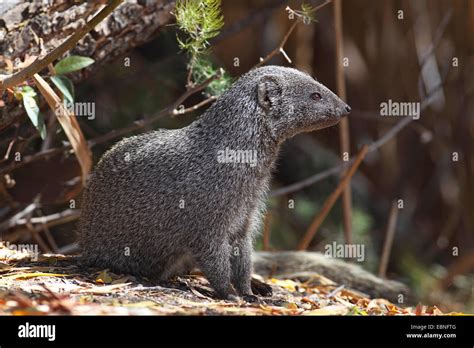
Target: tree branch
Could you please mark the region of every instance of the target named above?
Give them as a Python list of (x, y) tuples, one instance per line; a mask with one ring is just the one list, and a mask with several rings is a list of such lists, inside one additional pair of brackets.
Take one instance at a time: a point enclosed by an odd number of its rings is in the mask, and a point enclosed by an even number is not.
[(390, 212), (389, 217), (383, 249), (382, 255), (380, 260), (379, 269), (379, 277), (384, 278), (386, 277), (386, 272), (391, 250), (396, 229), (397, 222), (398, 216), (398, 211), (397, 202), (396, 200), (392, 202), (392, 206)]
[[(336, 76), (337, 92), (340, 98), (345, 101), (347, 100), (346, 93), (346, 88), (342, 63), (343, 59), (343, 36), (342, 13), (342, 4), (341, 0), (334, 0), (335, 41), (336, 51)], [(342, 202), (343, 212), (343, 224), (346, 243), (351, 244), (352, 242), (352, 196), (350, 182), (344, 190)], [(346, 153), (350, 156), (350, 144), (349, 119), (346, 117), (341, 120), (339, 125), (340, 149), (342, 156)]]
[[(288, 61), (288, 57), (285, 53), (283, 49), (291, 34), (294, 30), (296, 27), (298, 23), (303, 22), (303, 18), (302, 17), (298, 17), (294, 22), (287, 32), (278, 46), (268, 54), (265, 58), (261, 59), (259, 63), (258, 63), (252, 68), (256, 68), (261, 66), (265, 64), (270, 60), (276, 55), (280, 53), (282, 53)], [(314, 8), (313, 12), (319, 11), (318, 10), (331, 2), (331, 0), (327, 0), (324, 3)], [(291, 12), (295, 13), (294, 11)]]
[(333, 192), (325, 201), (322, 208), (311, 224), (302, 240), (301, 241), (298, 247), (298, 250), (306, 250), (317, 231), (335, 203), (338, 198), (350, 181), (351, 178), (355, 173), (368, 151), (368, 146), (364, 145), (358, 154), (354, 162), (347, 172), (344, 175), (336, 189)]

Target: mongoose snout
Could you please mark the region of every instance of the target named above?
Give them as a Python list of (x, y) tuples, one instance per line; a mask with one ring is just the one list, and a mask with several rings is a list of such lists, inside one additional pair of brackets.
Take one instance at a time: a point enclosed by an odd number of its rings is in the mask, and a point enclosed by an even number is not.
[(171, 130), (163, 129), (123, 139), (104, 154), (90, 177), (83, 194), (78, 233), (84, 264), (109, 268), (116, 272), (136, 274), (161, 279), (184, 273), (197, 266), (201, 269), (220, 298), (233, 299), (237, 296), (252, 295), (251, 284), (253, 239), (259, 233), (272, 171), (282, 142), (299, 133), (323, 128), (333, 124), (350, 111), (349, 107), (330, 90), (306, 74), (295, 69), (276, 66), (267, 66), (252, 70), (240, 78), (199, 118), (185, 128)]

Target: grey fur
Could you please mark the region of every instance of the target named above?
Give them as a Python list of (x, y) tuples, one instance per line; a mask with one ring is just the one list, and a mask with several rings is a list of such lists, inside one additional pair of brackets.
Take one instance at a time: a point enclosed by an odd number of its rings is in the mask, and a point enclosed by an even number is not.
[[(107, 267), (119, 272), (137, 274), (162, 279), (185, 272), (196, 265), (203, 271), (220, 298), (233, 298), (237, 295), (251, 295), (250, 278), (252, 271), (252, 241), (259, 230), (272, 170), (281, 142), (299, 133), (315, 130), (336, 124), (350, 108), (332, 92), (309, 76), (295, 69), (275, 66), (267, 66), (252, 70), (238, 80), (198, 119), (188, 126), (181, 129), (156, 131), (124, 139), (114, 146), (103, 156), (89, 180), (83, 196), (82, 210), (78, 233), (84, 262), (89, 265)], [(233, 151), (250, 151), (257, 159), (255, 163), (242, 163), (242, 157), (229, 161), (217, 161), (225, 149)], [(322, 100), (312, 100), (311, 93), (319, 93)]]

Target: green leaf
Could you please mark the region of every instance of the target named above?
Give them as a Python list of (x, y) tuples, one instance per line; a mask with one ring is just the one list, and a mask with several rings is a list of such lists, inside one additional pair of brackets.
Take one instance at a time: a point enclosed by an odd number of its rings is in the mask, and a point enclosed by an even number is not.
[(23, 96), (28, 96), (35, 97), (37, 94), (35, 90), (31, 87), (29, 86), (25, 86), (21, 88), (20, 94)]
[(53, 76), (52, 75), (51, 80), (53, 82), (63, 95), (65, 100), (66, 101), (70, 104), (74, 103), (74, 87), (72, 81), (68, 78), (64, 76)]
[(354, 306), (347, 314), (347, 315), (362, 316), (368, 316), (368, 313), (364, 310), (356, 306)]
[(68, 73), (79, 70), (88, 66), (94, 63), (94, 61), (92, 58), (80, 56), (71, 55), (63, 59), (57, 63), (54, 67), (57, 75), (60, 75)]
[[(40, 136), (44, 140), (46, 136), (46, 129), (42, 115), (39, 112), (39, 108), (35, 99), (30, 90), (24, 87), (25, 92), (21, 92), (23, 99), (23, 104), (28, 116), (32, 122), (39, 132)], [(36, 92), (30, 87), (34, 94), (36, 95)]]

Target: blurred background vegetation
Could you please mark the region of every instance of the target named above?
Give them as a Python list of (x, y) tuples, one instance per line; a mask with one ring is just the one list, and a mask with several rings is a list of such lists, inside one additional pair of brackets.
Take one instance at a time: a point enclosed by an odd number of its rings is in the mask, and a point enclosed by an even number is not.
[[(377, 273), (393, 200), (403, 199), (403, 209), (399, 210), (394, 239), (386, 276), (408, 283), (425, 302), (439, 304), (442, 309), (474, 312), (474, 116), (474, 2), (467, 0), (343, 0), (342, 4), (343, 32), (343, 55), (350, 62), (344, 69), (348, 102), (353, 111), (349, 117), (351, 154), (356, 154), (361, 145), (375, 142), (403, 118), (380, 116), (380, 103), (386, 101), (419, 102), (434, 94), (433, 102), (421, 113), (421, 118), (413, 122), (378, 150), (368, 154), (351, 183), (353, 200), (353, 242), (366, 245), (365, 268)], [(211, 76), (222, 67), (226, 77), (218, 81), (221, 85), (194, 95), (184, 102), (185, 107), (192, 106), (212, 95), (217, 95), (235, 78), (249, 70), (279, 44), (292, 25), (285, 8), (301, 9), (301, 1), (259, 0), (230, 1), (222, 0), (223, 26), (208, 37), (209, 51), (195, 55), (186, 45), (183, 26), (169, 25), (162, 27), (156, 38), (101, 67), (85, 80), (76, 84), (76, 101), (95, 102), (96, 119), (78, 118), (86, 139), (92, 139), (144, 119), (173, 103), (186, 89), (189, 64), (208, 64), (195, 70), (196, 74), (210, 69)], [(6, 220), (27, 205), (41, 192), (41, 214), (48, 215), (68, 208), (80, 191), (58, 189), (66, 181), (81, 173), (76, 162), (70, 158), (39, 161), (10, 173), (17, 184), (3, 187), (0, 220)], [(281, 54), (275, 55), (269, 63), (296, 67), (311, 74), (335, 92), (337, 67), (333, 4), (328, 4), (314, 13), (316, 21), (309, 24), (299, 23), (284, 46), (292, 64)], [(333, 192), (339, 181), (339, 176), (332, 176), (298, 191), (269, 199), (266, 229), (271, 250), (295, 249), (328, 196)], [(338, 126), (316, 132), (300, 135), (284, 144), (272, 184), (272, 190), (294, 183), (341, 163)], [(339, 200), (329, 214), (308, 249), (324, 252), (324, 246), (335, 241), (344, 243), (342, 207)], [(49, 227), (49, 236), (54, 239), (53, 251), (74, 251), (74, 220)], [(180, 128), (192, 122), (203, 110), (173, 117), (165, 117), (135, 133), (157, 128)], [(32, 237), (28, 229), (10, 226), (2, 232), (2, 239), (19, 243)], [(94, 163), (119, 138), (93, 147)], [(42, 140), (35, 137), (24, 150), (38, 151)], [(194, 82), (202, 81), (210, 75), (194, 75)], [(2, 141), (11, 135), (7, 129), (0, 134)], [(306, 1), (312, 7), (320, 5), (322, 1)], [(8, 143), (3, 141), (0, 148), (3, 154)], [(59, 146), (65, 138), (58, 136), (55, 141)], [(265, 247), (260, 238), (256, 248)], [(124, 64), (125, 57), (130, 59), (130, 67)], [(457, 153), (459, 160), (453, 162), (453, 153)]]

